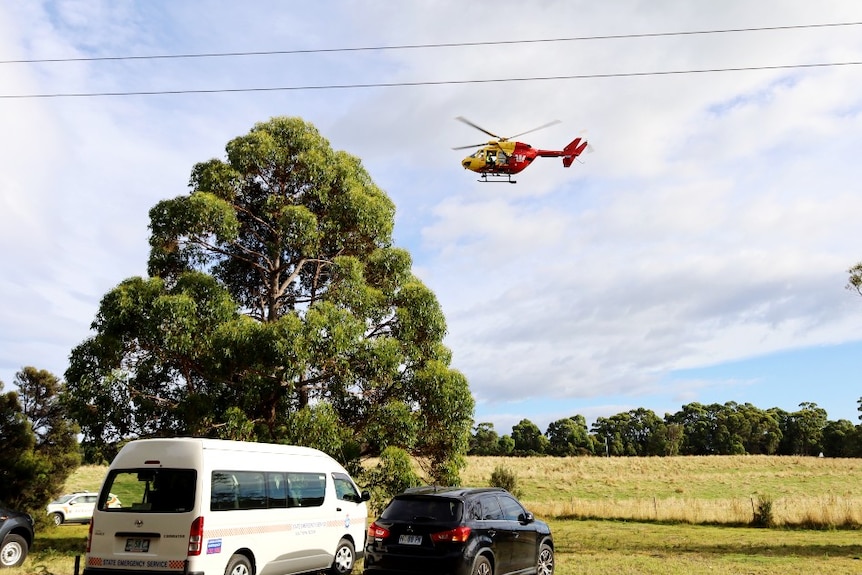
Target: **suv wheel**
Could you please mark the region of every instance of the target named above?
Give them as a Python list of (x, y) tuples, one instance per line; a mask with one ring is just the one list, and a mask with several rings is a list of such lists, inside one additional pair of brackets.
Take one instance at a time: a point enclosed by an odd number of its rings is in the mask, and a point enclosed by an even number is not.
[(64, 516), (60, 513), (52, 513), (51, 516), (51, 520), (55, 526), (59, 526), (60, 524), (61, 526), (64, 521)]
[(537, 575), (553, 575), (554, 571), (554, 553), (552, 548), (547, 543), (543, 543), (540, 548), (537, 564)]
[(24, 561), (28, 552), (28, 546), (26, 540), (21, 536), (14, 534), (9, 534), (3, 541), (0, 550), (0, 564), (3, 567), (12, 567), (21, 565)]
[(480, 556), (474, 563), (471, 575), (493, 575), (493, 570), (490, 561), (484, 556)]

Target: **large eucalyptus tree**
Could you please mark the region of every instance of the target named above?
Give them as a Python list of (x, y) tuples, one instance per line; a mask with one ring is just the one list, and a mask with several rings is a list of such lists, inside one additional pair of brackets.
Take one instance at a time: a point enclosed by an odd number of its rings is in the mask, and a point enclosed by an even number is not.
[(358, 158), (332, 148), (313, 126), (297, 118), (277, 117), (228, 142), (225, 160), (214, 159), (193, 166), (188, 194), (159, 202), (150, 212), (151, 246), (147, 277), (128, 278), (104, 296), (92, 327), (95, 333), (72, 351), (65, 397), (89, 442), (116, 441), (129, 437), (186, 434), (309, 444), (322, 448), (350, 464), (391, 446), (404, 449), (428, 462), (428, 473), (435, 481), (455, 482), (467, 448), (474, 404), (465, 377), (450, 367), (450, 352), (442, 343), (447, 326), (436, 296), (412, 274), (410, 253), (392, 245), (395, 205), (371, 179)]

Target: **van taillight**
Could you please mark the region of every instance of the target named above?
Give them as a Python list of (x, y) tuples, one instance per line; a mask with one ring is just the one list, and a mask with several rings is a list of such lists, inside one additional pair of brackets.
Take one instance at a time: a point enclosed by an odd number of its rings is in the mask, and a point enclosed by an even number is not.
[(189, 533), (188, 552), (188, 556), (195, 556), (200, 555), (202, 549), (204, 518), (201, 515), (192, 522)]
[(367, 533), (368, 537), (374, 539), (384, 539), (390, 535), (390, 531), (380, 526), (373, 522), (368, 528)]
[(442, 532), (431, 534), (431, 539), (434, 543), (445, 542), (466, 542), (471, 532), (471, 528), (466, 526), (460, 526), (454, 529)]
[(93, 528), (94, 520), (91, 519), (90, 523), (89, 521), (89, 526), (87, 539), (86, 546), (86, 553), (89, 553), (91, 549), (92, 540), (93, 532)]

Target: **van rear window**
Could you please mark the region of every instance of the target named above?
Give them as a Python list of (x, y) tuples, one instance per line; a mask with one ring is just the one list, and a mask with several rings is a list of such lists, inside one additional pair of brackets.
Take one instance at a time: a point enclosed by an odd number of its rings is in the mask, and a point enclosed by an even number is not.
[[(98, 509), (112, 513), (121, 512), (181, 513), (191, 511), (195, 501), (197, 472), (193, 469), (158, 468), (160, 469), (115, 469), (110, 471), (98, 500)], [(118, 507), (115, 502), (108, 506), (111, 493), (120, 501)]]
[(219, 470), (212, 473), (211, 482), (211, 510), (216, 511), (302, 507), (314, 507), (323, 505), (326, 491), (326, 475), (322, 473), (237, 471)]

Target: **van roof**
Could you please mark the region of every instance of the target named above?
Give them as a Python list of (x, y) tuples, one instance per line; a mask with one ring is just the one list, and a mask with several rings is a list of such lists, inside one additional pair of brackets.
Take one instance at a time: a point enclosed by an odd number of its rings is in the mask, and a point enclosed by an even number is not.
[(255, 452), (318, 457), (333, 458), (322, 451), (309, 447), (303, 446), (279, 444), (256, 442), (248, 442), (207, 438), (185, 437), (173, 437), (171, 438), (148, 438), (135, 440), (126, 445), (136, 444), (140, 446), (147, 444), (185, 443), (190, 444), (199, 444), (202, 449), (208, 449), (226, 451), (232, 451)]

